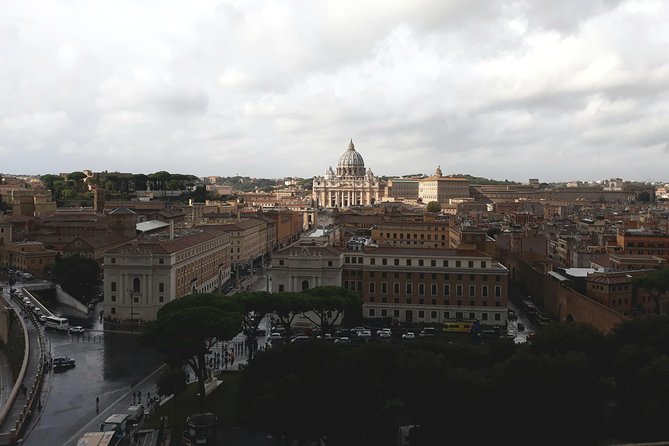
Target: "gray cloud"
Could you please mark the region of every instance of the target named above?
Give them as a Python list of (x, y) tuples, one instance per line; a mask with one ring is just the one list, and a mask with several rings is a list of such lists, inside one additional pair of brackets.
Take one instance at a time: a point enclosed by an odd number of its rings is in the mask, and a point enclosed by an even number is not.
[(669, 12), (667, 4), (652, 1), (450, 0), (374, 0), (369, 2), (305, 0), (293, 2), (138, 2), (127, 0), (105, 4), (32, 2), (32, 8), (17, 0), (4, 3), (0, 27), (0, 147), (5, 172), (44, 173), (88, 168), (127, 171), (181, 171), (200, 175), (313, 176), (334, 165), (352, 136), (366, 163), (378, 174), (431, 173), (439, 163), (445, 172), (522, 180), (537, 176), (543, 180), (596, 179), (610, 177), (663, 179), (668, 158), (666, 125), (669, 69), (665, 54), (669, 38), (663, 19)]

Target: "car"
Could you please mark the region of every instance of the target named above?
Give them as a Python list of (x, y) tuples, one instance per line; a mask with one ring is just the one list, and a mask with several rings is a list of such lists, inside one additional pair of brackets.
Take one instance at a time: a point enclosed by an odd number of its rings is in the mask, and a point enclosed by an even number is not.
[(41, 309), (38, 307), (37, 306), (33, 306), (32, 308), (32, 312), (36, 315), (40, 315), (41, 313)]
[(343, 337), (336, 338), (334, 341), (335, 344), (350, 344), (351, 342), (350, 338), (348, 337), (343, 336)]
[(283, 339), (283, 335), (281, 333), (277, 332), (272, 332), (274, 333), (271, 333), (268, 339), (268, 340), (273, 341), (280, 341)]
[(391, 329), (389, 328), (383, 328), (376, 331), (377, 336), (380, 336), (381, 333), (386, 332), (391, 333)]
[(66, 356), (58, 356), (53, 359), (53, 363), (52, 363), (54, 368), (61, 367), (74, 367), (76, 364), (75, 360)]
[(435, 332), (434, 328), (430, 327), (427, 327), (425, 328), (419, 332), (419, 337), (423, 338), (428, 337), (435, 337)]
[(412, 332), (407, 332), (402, 335), (402, 339), (407, 340), (411, 340), (416, 339), (416, 337), (414, 333)]
[(296, 336), (289, 342), (294, 343), (305, 343), (310, 341), (310, 337), (305, 335), (300, 335)]
[(69, 328), (68, 332), (72, 334), (80, 334), (84, 333), (85, 329), (81, 326), (74, 326)]
[(370, 330), (362, 330), (357, 332), (357, 336), (360, 338), (371, 338), (372, 336), (372, 334)]
[(357, 334), (358, 332), (367, 330), (366, 328), (362, 326), (358, 326), (358, 327), (353, 328), (350, 330), (353, 335), (353, 333)]
[(44, 324), (46, 321), (46, 316), (42, 314), (38, 317), (39, 322)]
[(389, 331), (381, 331), (378, 333), (378, 337), (382, 339), (388, 339), (392, 337), (392, 333)]

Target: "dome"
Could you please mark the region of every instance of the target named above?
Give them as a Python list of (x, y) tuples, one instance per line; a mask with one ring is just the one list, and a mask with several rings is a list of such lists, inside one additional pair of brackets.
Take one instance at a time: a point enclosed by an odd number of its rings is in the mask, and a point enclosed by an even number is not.
[(352, 139), (347, 149), (340, 157), (337, 167), (337, 175), (342, 176), (357, 176), (361, 177), (365, 175), (364, 161), (362, 157), (355, 149)]

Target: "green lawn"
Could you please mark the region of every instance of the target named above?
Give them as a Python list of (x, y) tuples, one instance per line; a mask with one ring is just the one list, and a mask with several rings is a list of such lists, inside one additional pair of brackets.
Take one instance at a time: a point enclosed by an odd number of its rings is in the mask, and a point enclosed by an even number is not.
[(157, 428), (161, 417), (168, 416), (168, 424), (174, 436), (179, 435), (185, 429), (187, 417), (195, 413), (210, 412), (219, 416), (219, 423), (233, 423), (237, 420), (238, 398), (241, 373), (235, 372), (227, 372), (222, 375), (222, 384), (206, 398), (203, 405), (197, 394), (198, 390), (197, 382), (187, 386), (186, 390), (160, 407), (156, 411), (144, 425), (148, 428)]

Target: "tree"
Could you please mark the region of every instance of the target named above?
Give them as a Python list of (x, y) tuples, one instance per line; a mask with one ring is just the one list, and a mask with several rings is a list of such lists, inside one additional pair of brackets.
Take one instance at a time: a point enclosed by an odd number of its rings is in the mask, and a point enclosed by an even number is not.
[(643, 191), (638, 194), (638, 201), (643, 202), (641, 203), (646, 203), (651, 201), (651, 194), (647, 191)]
[(144, 335), (144, 340), (166, 356), (166, 362), (173, 367), (184, 365), (189, 366), (197, 377), (200, 394), (203, 401), (205, 396), (205, 380), (207, 376), (205, 355), (209, 354), (217, 340), (227, 340), (235, 336), (241, 330), (242, 315), (235, 311), (238, 307), (228, 298), (210, 294), (194, 294), (180, 298), (168, 303), (159, 310), (155, 321), (150, 322)]
[(314, 318), (306, 311), (303, 316), (319, 327), (321, 333), (325, 334), (329, 331), (333, 324), (340, 322), (340, 317), (346, 311), (359, 311), (361, 304), (360, 297), (355, 293), (343, 287), (329, 286), (323, 286), (310, 289), (303, 292), (307, 302), (306, 304), (314, 314)]
[(439, 213), (441, 210), (441, 205), (436, 201), (429, 201), (427, 205), (427, 211), (433, 213)]
[(87, 175), (80, 171), (76, 171), (67, 175), (67, 180), (72, 181), (76, 182), (75, 183), (83, 181), (86, 177), (86, 176)]
[(646, 290), (648, 294), (653, 300), (655, 304), (655, 311), (658, 316), (661, 312), (660, 303), (660, 299), (669, 289), (669, 269), (662, 269), (655, 271), (649, 272), (640, 276), (636, 276), (632, 278), (633, 293), (636, 293), (640, 289)]
[(52, 269), (52, 279), (62, 287), (67, 292), (73, 296), (81, 300), (88, 296), (92, 296), (100, 281), (101, 269), (97, 262), (79, 255), (75, 255), (62, 258), (58, 257)]
[(300, 293), (281, 292), (279, 293), (271, 293), (273, 301), (272, 306), (274, 314), (277, 316), (279, 324), (285, 329), (285, 333), (286, 339), (290, 337), (292, 330), (292, 323), (296, 316), (310, 309), (308, 300)]
[(187, 376), (185, 371), (180, 366), (175, 368), (170, 368), (161, 374), (157, 381), (158, 394), (162, 396), (175, 395), (175, 396), (185, 390), (187, 382)]

